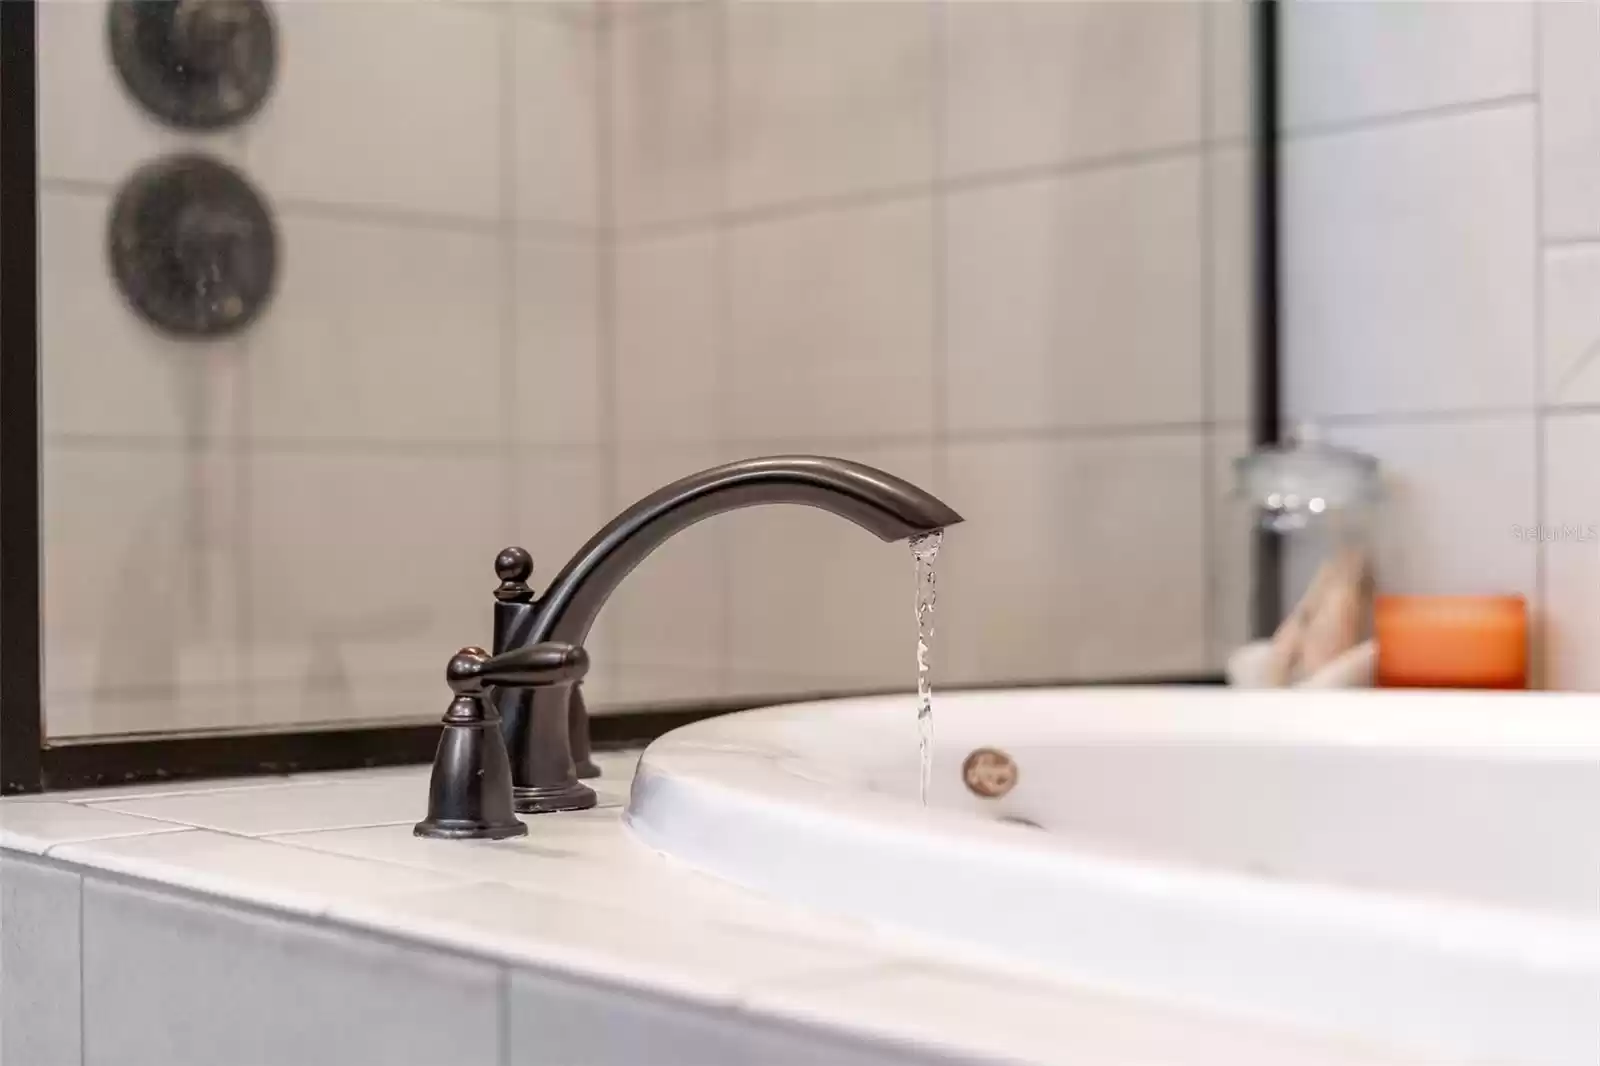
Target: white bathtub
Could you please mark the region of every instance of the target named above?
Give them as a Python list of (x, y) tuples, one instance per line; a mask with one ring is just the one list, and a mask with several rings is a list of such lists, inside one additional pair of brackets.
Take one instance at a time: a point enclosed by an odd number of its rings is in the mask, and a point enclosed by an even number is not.
[[(831, 701), (754, 711), (684, 727), (653, 743), (638, 766), (626, 819), (644, 841), (710, 873), (799, 903), (921, 932), (967, 950), (1146, 995), (1345, 1034), (1440, 1061), (1507, 1062), (1538, 1066), (1596, 1066), (1600, 1061), (1600, 698), (1528, 694), (1239, 692), (1225, 689), (1142, 688), (960, 693), (935, 698), (936, 758), (929, 808), (917, 805), (917, 738), (911, 697)], [(1018, 786), (1002, 800), (978, 800), (961, 786), (959, 763), (976, 746), (1001, 747), (1019, 764)]]

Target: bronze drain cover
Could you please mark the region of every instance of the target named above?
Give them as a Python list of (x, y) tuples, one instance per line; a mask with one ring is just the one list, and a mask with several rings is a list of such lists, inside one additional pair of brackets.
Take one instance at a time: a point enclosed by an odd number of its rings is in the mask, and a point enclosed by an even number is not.
[(964, 760), (962, 769), (965, 786), (974, 794), (984, 798), (999, 798), (1013, 789), (1018, 780), (1018, 769), (1013, 759), (1003, 751), (988, 747), (975, 749)]

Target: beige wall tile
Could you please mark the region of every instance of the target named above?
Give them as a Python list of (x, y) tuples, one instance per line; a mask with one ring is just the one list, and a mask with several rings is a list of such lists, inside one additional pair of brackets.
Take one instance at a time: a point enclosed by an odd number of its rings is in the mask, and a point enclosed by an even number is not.
[(1329, 441), (1377, 456), (1384, 477), (1385, 499), (1380, 513), (1377, 572), (1379, 591), (1419, 594), (1535, 593), (1536, 549), (1513, 535), (1513, 526), (1536, 523), (1535, 426), (1531, 416), (1462, 419), (1458, 421), (1343, 426), (1328, 430)]
[(1202, 254), (1208, 257), (1209, 341), (1209, 415), (1219, 421), (1248, 419), (1254, 410), (1257, 355), (1255, 345), (1255, 183), (1250, 149), (1226, 146), (1206, 154), (1209, 215)]
[(1194, 158), (963, 192), (950, 198), (947, 207), (946, 295), (949, 421), (955, 430), (1016, 430), (1127, 423), (1198, 421), (1203, 414), (1200, 164)]
[(722, 208), (725, 149), (723, 114), (723, 39), (720, 5), (688, 3), (675, 5), (661, 17), (625, 19), (614, 24), (610, 38), (611, 151), (616, 221), (623, 226), (713, 214)]
[(280, 289), (272, 305), (246, 336), (251, 433), (265, 439), (351, 439), (396, 441), (497, 439), (504, 432), (494, 396), (500, 384), (502, 304), (507, 297), (495, 239), (489, 234), (285, 214), (280, 220), (283, 254)]
[(1542, 552), (1545, 560), (1543, 645), (1546, 688), (1589, 691), (1600, 690), (1600, 605), (1600, 543), (1593, 532), (1600, 529), (1600, 467), (1594, 460), (1600, 453), (1600, 415), (1586, 413), (1554, 416), (1544, 424), (1545, 486), (1544, 511), (1539, 520), (1556, 539), (1537, 544), (1521, 539), (1516, 546), (1524, 553)]
[(160, 123), (140, 106), (124, 87), (109, 55), (106, 4), (50, 0), (37, 6), (38, 160), (40, 178), (114, 185), (137, 167), (158, 155), (176, 151), (199, 151), (230, 162), (240, 161), (248, 131), (235, 129), (199, 134), (177, 131)]
[(1569, 238), (1600, 236), (1600, 199), (1594, 192), (1600, 185), (1600, 65), (1593, 60), (1600, 48), (1600, 13), (1592, 3), (1549, 3), (1539, 3), (1541, 155), (1539, 161), (1543, 191), (1542, 219), (1545, 236)]
[(728, 193), (731, 207), (743, 208), (929, 181), (933, 171), (933, 5), (915, 2), (847, 4), (762, 3), (727, 5)]
[[(597, 24), (591, 19), (513, 17), (510, 110), (515, 127), (515, 212), (518, 219), (592, 225), (598, 221), (599, 56), (601, 45)], [(507, 4), (513, 16), (530, 6), (556, 14), (568, 5)], [(593, 5), (574, 5), (580, 14)]]
[(1532, 404), (1534, 396), (1534, 181), (1531, 165), (1535, 116), (1531, 107), (1519, 106), (1289, 142), (1284, 154), (1283, 342), (1287, 352), (1284, 378), (1286, 406), (1294, 418), (1470, 410)]
[(1255, 516), (1246, 501), (1235, 497), (1233, 462), (1252, 450), (1251, 434), (1244, 426), (1233, 425), (1214, 428), (1208, 435), (1210, 461), (1206, 486), (1209, 521), (1209, 546), (1206, 575), (1209, 605), (1209, 668), (1222, 669), (1229, 654), (1253, 637), (1254, 607), (1257, 584), (1255, 541)]
[[(833, 514), (803, 507), (768, 507), (725, 515), (730, 588), (729, 669), (731, 686), (743, 694), (789, 694), (862, 688), (915, 688), (915, 628), (912, 608), (914, 591), (911, 554), (905, 543), (886, 543)], [(830, 446), (824, 433), (805, 443), (805, 450), (828, 452), (882, 469), (921, 486), (932, 488), (935, 462), (933, 442), (893, 447)], [(935, 635), (936, 657), (950, 644)], [(982, 521), (986, 516), (965, 511), (969, 523)], [(960, 511), (964, 507), (954, 496), (948, 501)]]
[[(712, 699), (723, 695), (728, 635), (729, 550), (735, 528), (734, 516), (718, 515), (679, 533), (659, 548), (625, 579), (604, 611), (612, 641), (611, 699), (618, 704), (649, 704), (695, 697)], [(675, 445), (626, 445), (617, 452), (618, 511), (667, 483), (738, 456), (711, 443)]]
[(722, 403), (723, 318), (725, 313), (724, 240), (716, 231), (699, 230), (684, 234), (621, 242), (615, 252), (616, 375), (617, 437), (627, 443), (654, 441), (709, 442), (719, 438), (725, 418)]
[(419, 0), (354, 0), (340, 3), (288, 3), (274, 9), (279, 31), (280, 68), (273, 96), (250, 128), (247, 167), (275, 198), (483, 218), (500, 214), (502, 177), (500, 39), (507, 30), (500, 7), (430, 3)]
[(1059, 440), (1037, 439), (949, 445), (947, 501), (967, 518), (949, 534), (940, 558), (942, 565), (938, 670), (948, 684), (993, 679), (1025, 681), (1104, 678), (1194, 673), (1207, 665), (1203, 494), (1207, 480), (1200, 433), (1153, 437), (1119, 436)]
[(227, 439), (236, 432), (239, 379), (246, 353), (238, 339), (177, 341), (154, 330), (128, 306), (109, 275), (105, 249), (109, 198), (98, 194), (46, 192), (40, 196), (40, 369), (42, 400), (41, 429), (45, 435), (129, 436), (170, 441)]
[(1207, 137), (1211, 139), (1241, 139), (1250, 136), (1254, 119), (1255, 77), (1254, 25), (1257, 6), (1245, 0), (1219, 0), (1202, 4), (1205, 28), (1208, 106)]
[(228, 453), (159, 447), (146, 450), (46, 446), (42, 471), (43, 623), (46, 725), (49, 736), (235, 725), (244, 540), (240, 526), (234, 462)]
[(1556, 246), (1543, 250), (1543, 400), (1547, 403), (1564, 405), (1600, 402), (1600, 298), (1600, 243)]
[(727, 235), (730, 330), (724, 365), (723, 417), (734, 439), (781, 439), (815, 435), (837, 437), (927, 434), (933, 424), (933, 351), (932, 204), (921, 199), (887, 205), (806, 215), (736, 228)]
[(256, 701), (271, 703), (270, 718), (283, 722), (439, 715), (448, 699), (439, 674), (454, 649), (491, 639), (492, 558), (513, 539), (500, 458), (315, 453), (254, 455), (249, 470), (251, 552), (248, 561), (248, 679)]
[[(522, 237), (516, 241), (515, 306), (515, 403), (509, 433), (517, 442), (596, 445), (609, 431), (603, 420), (601, 328), (603, 279), (598, 240), (591, 237), (556, 238)], [(497, 390), (494, 385), (473, 395), (481, 419), (492, 424), (495, 416), (491, 410)]]
[(1316, 123), (1341, 122), (1467, 103), (1533, 91), (1534, 5), (1516, 0), (1488, 4), (1450, 0), (1390, 3), (1364, 2), (1286, 6), (1282, 20), (1283, 120), (1290, 128)]
[(949, 125), (943, 162), (947, 174), (963, 175), (1049, 164), (1197, 142), (1201, 136), (1201, 3), (1135, 4), (1112, 2), (1039, 3), (1001, 1), (946, 4), (944, 93)]

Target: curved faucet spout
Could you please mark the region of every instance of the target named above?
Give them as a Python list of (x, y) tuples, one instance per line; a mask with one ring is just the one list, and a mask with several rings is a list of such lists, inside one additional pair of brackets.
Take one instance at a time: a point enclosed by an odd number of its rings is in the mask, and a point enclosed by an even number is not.
[(601, 607), (624, 578), (657, 547), (688, 526), (719, 513), (755, 505), (794, 504), (816, 507), (846, 518), (887, 542), (900, 541), (962, 522), (962, 517), (945, 503), (909, 482), (867, 465), (834, 458), (798, 455), (748, 459), (705, 470), (658, 489), (623, 512), (586, 544), (551, 583), (527, 621), (527, 630), (512, 634), (516, 646), (553, 640), (581, 645)]
[[(816, 507), (846, 518), (886, 541), (904, 540), (962, 522), (961, 516), (943, 502), (906, 481), (872, 467), (840, 459), (800, 455), (750, 459), (709, 469), (667, 485), (628, 508), (581, 548), (540, 597), (525, 584), (533, 563), (521, 548), (508, 548), (495, 563), (503, 584), (496, 592), (495, 651), (497, 655), (553, 641), (581, 647), (599, 611), (626, 576), (655, 549), (684, 528), (718, 513), (755, 505), (796, 504)], [(595, 804), (595, 794), (576, 780), (575, 769), (587, 777), (600, 773), (589, 761), (588, 719), (579, 693), (569, 685), (503, 692), (497, 699), (512, 763), (516, 810), (527, 813), (578, 809)]]

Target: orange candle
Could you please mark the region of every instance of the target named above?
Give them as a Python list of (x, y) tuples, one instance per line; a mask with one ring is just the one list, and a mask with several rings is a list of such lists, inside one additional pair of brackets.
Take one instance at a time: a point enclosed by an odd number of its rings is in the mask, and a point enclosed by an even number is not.
[(1527, 608), (1522, 596), (1383, 596), (1376, 597), (1374, 608), (1374, 632), (1377, 648), (1377, 684), (1382, 687), (1418, 687), (1518, 689), (1527, 688)]

